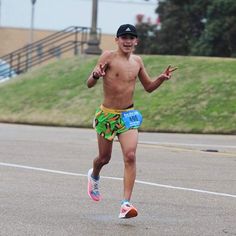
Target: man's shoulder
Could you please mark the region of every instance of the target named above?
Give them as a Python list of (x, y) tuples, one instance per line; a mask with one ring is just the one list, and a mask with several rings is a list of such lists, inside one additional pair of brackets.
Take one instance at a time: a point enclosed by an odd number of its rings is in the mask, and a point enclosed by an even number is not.
[(114, 52), (114, 51), (109, 50), (111, 51), (107, 50), (105, 51), (104, 51), (100, 57), (100, 61), (109, 61), (113, 58)]
[(139, 63), (142, 63), (142, 60), (141, 56), (134, 54), (132, 54), (133, 60), (134, 60)]
[(141, 57), (140, 56), (136, 54), (132, 54), (133, 58), (139, 60), (141, 60)]
[(102, 56), (107, 57), (114, 55), (115, 52), (111, 50), (107, 50), (103, 52), (102, 55)]

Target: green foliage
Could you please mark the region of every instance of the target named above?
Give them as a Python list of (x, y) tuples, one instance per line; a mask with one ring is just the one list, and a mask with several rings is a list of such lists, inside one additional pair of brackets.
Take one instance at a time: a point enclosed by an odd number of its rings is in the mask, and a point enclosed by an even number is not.
[(192, 48), (192, 54), (197, 55), (219, 56), (234, 57), (236, 56), (236, 24), (235, 26), (236, 18), (236, 2), (233, 0), (214, 0), (208, 8), (207, 15), (207, 20), (205, 29), (202, 34), (199, 40)]
[[(172, 79), (166, 82), (156, 91), (150, 94), (145, 92), (140, 82), (137, 82), (135, 94), (135, 107), (142, 112), (144, 119), (142, 130), (147, 131), (206, 133), (236, 133), (236, 84), (235, 73), (236, 75), (235, 59), (193, 57), (175, 56), (143, 56), (144, 63), (150, 76), (155, 78), (158, 75), (170, 64), (179, 68), (174, 74)], [(64, 60), (39, 68), (35, 69), (28, 73), (4, 83), (0, 84), (0, 122), (9, 122), (63, 126), (92, 127), (92, 121), (95, 110), (102, 102), (102, 84), (100, 80), (94, 88), (88, 89), (86, 85), (87, 78), (91, 70), (96, 63), (97, 57), (90, 58), (76, 58)]]
[[(236, 1), (232, 0), (167, 0), (158, 2), (160, 3), (156, 11), (159, 15), (161, 20), (161, 30), (157, 30), (153, 25), (145, 28), (140, 26), (143, 35), (145, 35), (144, 31), (148, 29), (149, 33), (145, 38), (140, 39), (150, 43), (146, 45), (141, 45), (142, 49), (138, 52), (143, 53), (149, 51), (144, 47), (148, 47), (150, 54), (188, 55), (218, 56), (227, 57), (235, 57), (236, 53)], [(149, 38), (150, 30), (155, 37)]]
[(153, 41), (155, 41), (155, 34), (153, 33), (155, 30), (154, 26), (147, 23), (136, 24), (137, 31), (139, 32), (139, 42), (136, 48), (136, 53), (141, 54), (152, 54), (153, 49), (151, 48), (154, 46)]

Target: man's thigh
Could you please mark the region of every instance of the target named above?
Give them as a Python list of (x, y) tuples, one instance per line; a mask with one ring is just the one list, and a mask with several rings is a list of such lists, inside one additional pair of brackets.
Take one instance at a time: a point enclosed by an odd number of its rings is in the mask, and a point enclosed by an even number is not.
[(99, 155), (100, 157), (104, 157), (105, 156), (110, 157), (112, 152), (113, 141), (110, 141), (106, 139), (102, 136), (98, 134), (97, 135), (98, 145), (99, 151)]
[(120, 133), (118, 137), (122, 150), (123, 154), (127, 154), (126, 153), (131, 151), (136, 152), (137, 145), (138, 141), (138, 130), (136, 129), (130, 129), (132, 130), (128, 130), (128, 131), (121, 134)]

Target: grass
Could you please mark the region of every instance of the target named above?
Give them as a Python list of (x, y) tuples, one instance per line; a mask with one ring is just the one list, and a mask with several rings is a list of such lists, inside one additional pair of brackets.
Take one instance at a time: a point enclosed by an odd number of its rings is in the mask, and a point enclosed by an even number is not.
[[(135, 107), (141, 111), (144, 117), (143, 124), (141, 130), (148, 131), (176, 132), (193, 133), (211, 133), (232, 134), (236, 134), (236, 60), (223, 58), (192, 57), (172, 56), (143, 56), (144, 63), (151, 77), (158, 75), (170, 64), (179, 68), (175, 73), (172, 79), (166, 82), (157, 90), (150, 94), (145, 92), (139, 81), (137, 82), (135, 94)], [(79, 57), (63, 60), (37, 68), (23, 75), (4, 83), (0, 84), (0, 122), (9, 122), (60, 126), (91, 127), (95, 109), (102, 101), (102, 83), (100, 82), (93, 88), (89, 90), (86, 86), (86, 81), (89, 74), (96, 62), (97, 56), (93, 57)]]

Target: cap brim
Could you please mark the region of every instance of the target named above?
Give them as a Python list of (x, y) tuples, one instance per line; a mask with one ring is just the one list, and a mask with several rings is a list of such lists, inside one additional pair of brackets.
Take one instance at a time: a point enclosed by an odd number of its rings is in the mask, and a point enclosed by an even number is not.
[(117, 34), (117, 38), (118, 37), (125, 35), (131, 35), (137, 37), (138, 37), (137, 34), (136, 34), (132, 32), (125, 32), (123, 33)]

